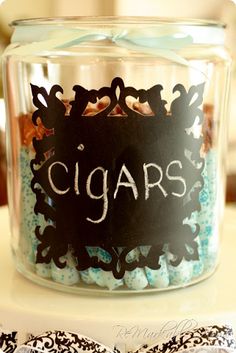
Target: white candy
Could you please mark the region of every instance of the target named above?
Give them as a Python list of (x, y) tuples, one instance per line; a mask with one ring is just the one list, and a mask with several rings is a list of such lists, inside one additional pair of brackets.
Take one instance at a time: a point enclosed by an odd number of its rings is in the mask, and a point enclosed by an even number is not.
[(168, 260), (168, 267), (170, 283), (172, 285), (177, 285), (179, 286), (188, 284), (191, 280), (193, 275), (193, 266), (192, 261), (186, 261), (184, 258), (178, 266), (175, 266), (171, 265), (170, 260), (174, 259), (173, 255), (169, 253), (167, 256)]
[[(140, 268), (137, 268), (131, 271), (126, 271), (124, 277), (124, 281), (127, 287), (131, 289), (137, 290), (141, 290), (148, 286), (148, 281), (146, 277), (145, 270)], [(132, 262), (138, 259), (140, 254), (139, 250), (136, 248), (128, 253), (126, 257), (127, 264), (128, 262)]]
[(165, 255), (163, 255), (160, 257), (159, 264), (161, 265), (160, 269), (156, 270), (151, 269), (147, 267), (145, 267), (145, 269), (148, 281), (150, 285), (151, 286), (157, 288), (165, 288), (169, 286), (169, 275), (168, 268)]
[[(156, 288), (165, 288), (170, 285), (183, 286), (189, 283), (191, 279), (199, 277), (203, 272), (212, 270), (215, 266), (219, 247), (218, 222), (216, 208), (217, 187), (216, 174), (216, 155), (213, 151), (209, 151), (206, 156), (204, 169), (202, 173), (204, 180), (204, 186), (199, 195), (201, 206), (201, 212), (193, 212), (190, 218), (183, 221), (183, 224), (190, 224), (194, 233), (196, 222), (201, 227), (198, 235), (195, 239), (198, 245), (199, 260), (189, 261), (183, 259), (178, 266), (173, 266), (170, 260), (174, 260), (174, 256), (166, 248), (166, 253), (160, 257), (159, 262), (161, 267), (157, 270), (150, 269), (149, 267), (141, 268), (137, 268), (131, 271), (126, 271), (123, 279), (116, 279), (111, 271), (105, 271), (100, 268), (90, 268), (87, 270), (78, 272), (76, 268), (76, 264), (75, 260), (70, 253), (63, 257), (67, 262), (66, 267), (62, 269), (58, 268), (53, 261), (50, 265), (44, 264), (35, 264), (37, 247), (39, 242), (35, 235), (35, 229), (39, 224), (41, 234), (48, 223), (41, 214), (35, 215), (34, 210), (36, 198), (30, 186), (33, 175), (30, 168), (30, 161), (34, 156), (33, 152), (22, 146), (20, 156), (21, 186), (22, 193), (21, 208), (21, 232), (24, 236), (21, 237), (20, 244), (22, 250), (31, 264), (35, 266), (36, 274), (44, 278), (51, 278), (55, 281), (67, 285), (73, 285), (79, 282), (81, 276), (82, 281), (87, 284), (93, 284), (113, 290), (124, 285), (133, 290), (141, 290), (149, 285)], [(88, 247), (87, 249), (90, 256), (96, 256), (101, 262), (108, 263), (112, 260), (110, 254), (103, 249), (98, 247)], [(129, 252), (126, 257), (127, 264), (139, 259), (140, 254), (147, 256), (151, 246), (142, 246)]]
[(217, 160), (216, 153), (212, 150), (207, 153), (205, 162), (205, 166), (203, 174), (204, 182), (204, 189), (200, 193), (201, 211), (199, 212), (197, 221), (200, 226), (200, 232), (199, 236), (201, 244), (204, 269), (204, 271), (212, 271), (216, 266), (218, 254), (219, 244), (219, 237), (218, 230), (219, 216), (217, 210), (217, 194), (220, 190), (217, 190), (217, 174), (216, 176), (217, 164), (216, 166)]
[(146, 277), (144, 269), (138, 268), (137, 268), (132, 271), (126, 271), (124, 277), (124, 281), (128, 288), (136, 290), (141, 290), (148, 286), (148, 281)]
[(102, 271), (103, 273), (104, 281), (105, 285), (109, 290), (113, 290), (123, 285), (124, 284), (123, 279), (116, 279), (112, 273), (113, 272), (108, 272)]
[(21, 251), (23, 251), (31, 265), (34, 265), (36, 260), (35, 254), (39, 243), (38, 239), (36, 238), (35, 231), (36, 226), (40, 225), (40, 231), (42, 232), (47, 224), (42, 214), (35, 215), (34, 209), (36, 202), (36, 197), (30, 186), (33, 174), (30, 168), (30, 162), (34, 157), (33, 152), (25, 147), (22, 147), (20, 153), (20, 162), (21, 184), (21, 226), (20, 224), (21, 232)]
[(51, 267), (51, 271), (52, 279), (56, 282), (66, 285), (73, 285), (79, 282), (79, 273), (76, 268), (76, 264), (74, 259), (70, 253), (68, 252), (66, 256), (61, 257), (60, 259), (62, 262), (66, 261), (67, 263), (65, 267), (61, 269), (55, 265), (56, 264), (52, 261)]
[[(115, 289), (123, 285), (123, 280), (121, 279), (116, 279), (112, 273), (112, 272), (108, 271), (108, 272), (101, 269), (90, 268), (89, 271), (89, 276), (94, 283), (95, 283), (101, 287), (105, 287), (111, 290)], [(94, 248), (96, 249), (92, 252), (90, 250), (90, 257), (93, 253), (93, 255), (97, 256), (99, 260), (105, 263), (109, 263), (111, 261), (111, 257), (110, 254), (103, 249), (101, 248)]]
[(109, 290), (113, 290), (123, 285), (123, 281), (121, 278), (121, 280), (114, 278), (112, 272), (107, 272), (101, 269), (90, 268), (89, 271), (90, 278), (98, 285), (101, 287), (105, 287), (109, 289)]
[[(194, 240), (197, 244), (198, 245), (197, 249), (199, 257), (199, 260), (191, 260), (192, 266), (192, 272), (193, 278), (199, 277), (202, 273), (204, 268), (203, 261), (204, 261), (202, 247), (200, 238), (201, 234), (201, 227), (197, 236)], [(185, 220), (184, 218), (183, 224), (187, 224), (192, 228), (193, 234), (196, 230), (196, 225), (198, 222), (198, 212), (196, 211), (194, 212), (193, 212), (190, 219), (186, 218)]]
[(103, 274), (103, 271), (99, 268), (89, 268), (89, 275), (93, 282), (97, 284), (97, 285), (101, 287), (105, 287), (105, 282)]
[(51, 278), (51, 264), (36, 264), (35, 269), (36, 267), (36, 274), (41, 277), (46, 278)]
[[(165, 288), (169, 286), (169, 276), (167, 264), (165, 255), (161, 255), (159, 261), (159, 265), (162, 267), (158, 268), (160, 269), (154, 270), (148, 267), (145, 267), (145, 271), (148, 282), (150, 286), (158, 288)], [(139, 248), (141, 253), (143, 256), (147, 256), (150, 249), (150, 246), (143, 246)]]
[(199, 260), (196, 260), (192, 261), (193, 267), (193, 278), (197, 278), (198, 277), (203, 273), (204, 267), (204, 261), (202, 248), (200, 238), (200, 234), (196, 237), (195, 241), (197, 242), (198, 246), (198, 248)]
[(89, 268), (88, 270), (80, 271), (80, 276), (83, 282), (87, 284), (91, 284), (95, 283), (93, 279), (90, 275)]
[(66, 285), (73, 285), (79, 282), (79, 274), (77, 270), (68, 266), (62, 269), (58, 268), (53, 262), (52, 264), (51, 271), (52, 279), (56, 282)]

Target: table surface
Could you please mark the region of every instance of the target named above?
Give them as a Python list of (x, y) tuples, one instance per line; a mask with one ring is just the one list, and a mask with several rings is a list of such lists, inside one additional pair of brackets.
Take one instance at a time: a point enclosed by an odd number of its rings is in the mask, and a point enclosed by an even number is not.
[(142, 341), (162, 334), (171, 335), (184, 329), (207, 324), (218, 323), (226, 323), (231, 324), (236, 332), (236, 283), (235, 279), (236, 267), (236, 205), (226, 207), (222, 240), (221, 262), (215, 274), (209, 278), (195, 285), (185, 288), (164, 292), (150, 293), (143, 295), (100, 295), (95, 296), (86, 294), (80, 295), (65, 293), (42, 287), (31, 282), (25, 278), (15, 270), (10, 249), (10, 235), (8, 213), (7, 207), (0, 208), (0, 232), (1, 236), (0, 257), (0, 276), (1, 280), (0, 293), (0, 327), (27, 330), (31, 332), (42, 332), (46, 330), (59, 329), (80, 332), (101, 341), (105, 344), (111, 345), (114, 341)]

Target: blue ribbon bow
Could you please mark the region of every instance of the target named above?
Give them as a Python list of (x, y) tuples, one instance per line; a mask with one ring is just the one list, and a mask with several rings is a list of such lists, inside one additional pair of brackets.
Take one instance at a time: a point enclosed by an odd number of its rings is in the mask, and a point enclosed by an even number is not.
[(189, 35), (175, 29), (163, 34), (161, 29), (155, 28), (156, 29), (151, 28), (143, 30), (139, 29), (135, 30), (121, 30), (117, 31), (111, 30), (96, 30), (93, 34), (91, 31), (87, 31), (76, 29), (56, 29), (52, 27), (49, 31), (42, 36), (40, 30), (39, 26), (34, 29), (34, 36), (37, 41), (24, 44), (25, 32), (25, 28), (17, 28), (16, 33), (13, 37), (13, 43), (6, 50), (4, 54), (5, 56), (12, 55), (19, 55), (23, 56), (34, 55), (38, 55), (46, 51), (62, 50), (88, 43), (104, 42), (108, 41), (118, 46), (128, 50), (158, 57), (183, 65), (188, 66), (188, 61), (179, 55), (178, 51), (193, 44), (193, 38)]

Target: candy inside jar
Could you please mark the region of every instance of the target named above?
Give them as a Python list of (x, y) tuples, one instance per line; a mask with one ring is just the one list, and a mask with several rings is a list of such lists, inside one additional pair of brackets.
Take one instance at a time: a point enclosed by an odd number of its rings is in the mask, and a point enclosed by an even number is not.
[[(146, 266), (125, 272), (122, 278), (117, 279), (111, 271), (91, 267), (82, 271), (77, 270), (78, 261), (74, 255), (74, 249), (68, 247), (68, 251), (63, 257), (63, 262), (66, 262), (66, 266), (62, 268), (52, 261), (48, 264), (36, 263), (36, 254), (39, 241), (34, 235), (36, 226), (40, 226), (41, 233), (50, 224), (42, 216), (40, 222), (34, 211), (36, 197), (32, 194), (31, 183), (33, 175), (29, 165), (35, 154), (33, 139), (42, 140), (44, 136), (53, 136), (53, 131), (44, 127), (40, 118), (36, 119), (36, 126), (32, 121), (32, 113), (19, 118), (22, 145), (21, 152), (22, 206), (24, 216), (22, 226), (22, 233), (28, 234), (27, 245), (24, 252), (31, 264), (35, 266), (35, 270), (38, 275), (66, 285), (74, 285), (80, 282), (97, 285), (112, 290), (124, 286), (133, 290), (141, 290), (147, 287), (160, 289), (178, 285), (186, 285), (195, 278), (201, 275), (204, 270), (209, 269), (214, 265), (218, 247), (217, 240), (211, 241), (214, 216), (213, 215), (215, 200), (214, 192), (216, 169), (214, 153), (211, 153), (211, 140), (213, 115), (213, 106), (205, 105), (203, 109), (205, 114), (206, 120), (202, 128), (203, 141), (201, 149), (202, 155), (206, 162), (205, 166), (202, 171), (205, 186), (198, 195), (201, 206), (201, 211), (192, 213), (191, 217), (184, 219), (183, 223), (188, 224), (194, 229), (196, 223), (200, 223), (200, 231), (197, 237), (197, 245), (200, 258), (190, 262), (184, 259), (176, 266), (172, 266), (173, 256), (166, 245), (163, 250), (159, 260), (156, 264), (157, 269), (152, 269)], [(104, 110), (108, 104), (106, 100), (95, 104), (88, 104), (83, 115), (86, 119), (95, 119), (97, 114)], [(139, 246), (127, 253), (127, 262), (133, 263), (142, 256), (147, 257), (151, 246)], [(87, 247), (89, 256), (98, 258), (101, 262), (110, 263), (112, 259), (110, 254), (100, 247)], [(153, 113), (149, 105), (136, 102), (128, 106), (140, 115), (140, 120), (144, 115), (153, 120)], [(119, 187), (130, 187), (135, 197), (139, 197), (137, 187), (132, 186), (133, 179), (127, 168), (126, 172), (127, 182), (120, 182)], [(74, 192), (79, 195), (78, 186), (80, 182), (78, 170), (79, 162), (74, 166)], [(117, 116), (124, 120), (125, 114), (117, 105), (112, 112), (111, 117)], [(160, 187), (163, 194), (166, 194), (159, 177), (158, 183), (146, 184), (144, 188)], [(66, 109), (65, 114), (69, 119), (71, 109), (70, 100), (63, 100)], [(77, 148), (82, 152), (86, 146), (80, 143)], [(99, 211), (104, 215), (105, 202)], [(185, 187), (183, 179), (179, 177), (180, 183)], [(117, 253), (122, 252), (122, 248), (117, 247)], [(116, 183), (115, 193), (119, 190)], [(96, 195), (89, 194), (88, 197), (95, 197)], [(102, 216), (99, 220), (93, 222), (102, 222)], [(178, 181), (178, 176), (172, 177)], [(47, 202), (53, 205), (53, 200)], [(89, 190), (94, 186), (89, 185)], [(52, 179), (51, 184), (55, 188)], [(214, 244), (209, 246), (210, 241)], [(175, 161), (176, 166), (180, 165)], [(53, 150), (48, 155), (53, 154)], [(171, 114), (166, 112), (167, 116)], [(65, 164), (62, 169), (66, 168)], [(209, 179), (209, 171), (211, 176)]]
[[(131, 24), (115, 18), (116, 30), (113, 21), (107, 19), (108, 30), (101, 29), (98, 19), (96, 33), (87, 36), (77, 28), (70, 33), (71, 41), (59, 45), (60, 39), (51, 20), (46, 20), (48, 35), (58, 42), (58, 46), (47, 48), (51, 41), (39, 40), (42, 52), (36, 52), (35, 44), (28, 43), (10, 48), (5, 57), (5, 93), (9, 101), (9, 138), (11, 142), (10, 160), (14, 167), (10, 177), (12, 201), (11, 211), (17, 225), (11, 228), (15, 239), (12, 245), (18, 270), (34, 281), (55, 288), (72, 291), (90, 290), (128, 291), (161, 290), (186, 286), (205, 278), (214, 272), (218, 262), (220, 222), (224, 195), (224, 180), (223, 159), (225, 130), (223, 126), (228, 84), (228, 60), (223, 49), (219, 56), (222, 37), (217, 43), (202, 43), (192, 31), (196, 26), (200, 32), (220, 34), (223, 28), (216, 24), (195, 23), (183, 24), (181, 41), (177, 40), (179, 27), (173, 22), (150, 23), (143, 33), (134, 28), (135, 18)], [(168, 34), (171, 48), (159, 49), (163, 27)], [(19, 76), (19, 81), (12, 83), (11, 66)], [(75, 25), (87, 27), (93, 19)], [(22, 21), (23, 28), (36, 24)], [(57, 24), (63, 32), (65, 25), (63, 21)], [(68, 20), (69, 28), (74, 28), (75, 23)], [(159, 42), (153, 39), (159, 33)]]

